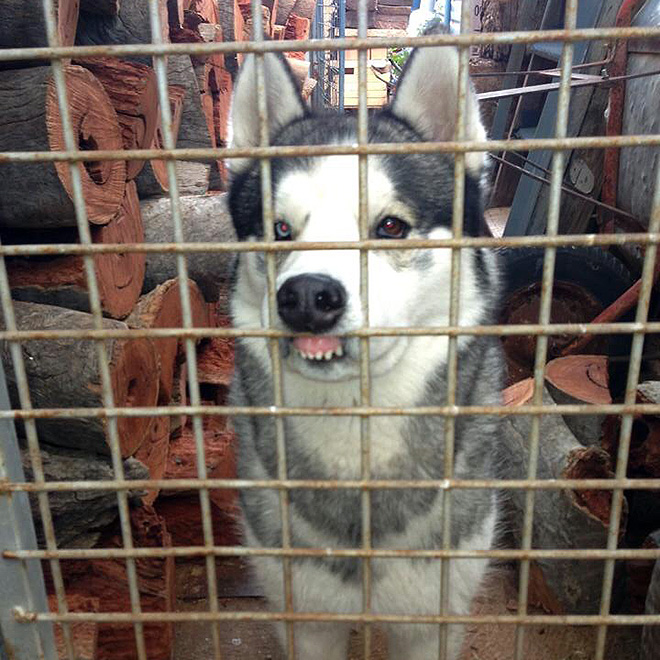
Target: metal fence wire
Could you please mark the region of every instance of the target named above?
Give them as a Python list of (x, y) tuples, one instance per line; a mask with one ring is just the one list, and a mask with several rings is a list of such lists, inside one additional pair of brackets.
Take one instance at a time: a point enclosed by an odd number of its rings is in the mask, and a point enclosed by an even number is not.
[[(560, 198), (568, 150), (634, 146), (660, 147), (660, 135), (631, 135), (608, 137), (567, 137), (573, 45), (579, 41), (660, 38), (660, 27), (576, 29), (577, 0), (565, 1), (564, 29), (536, 32), (469, 33), (469, 2), (463, 2), (462, 33), (413, 37), (367, 38), (368, 12), (366, 0), (358, 0), (358, 38), (269, 41), (263, 39), (260, 0), (252, 0), (253, 41), (195, 44), (163, 44), (158, 0), (148, 0), (153, 43), (146, 45), (60, 47), (53, 0), (42, 0), (49, 47), (0, 50), (0, 63), (27, 60), (50, 60), (64, 130), (65, 150), (0, 153), (0, 162), (68, 162), (79, 239), (77, 244), (0, 245), (0, 296), (5, 324), (0, 339), (8, 342), (19, 392), (20, 410), (0, 409), (0, 420), (9, 435), (12, 421), (23, 423), (34, 480), (16, 478), (8, 448), (0, 449), (0, 494), (5, 520), (0, 522), (2, 590), (8, 589), (0, 605), (7, 654), (12, 644), (33, 653), (16, 656), (53, 658), (52, 622), (62, 626), (68, 660), (75, 658), (70, 625), (81, 622), (133, 623), (138, 660), (147, 660), (144, 625), (156, 621), (204, 621), (210, 623), (215, 658), (221, 658), (220, 627), (240, 620), (287, 622), (287, 657), (294, 659), (294, 622), (341, 621), (364, 624), (364, 650), (367, 658), (371, 648), (371, 625), (381, 622), (437, 624), (442, 632), (438, 658), (446, 658), (446, 625), (454, 623), (516, 625), (515, 660), (523, 660), (523, 637), (527, 626), (589, 625), (597, 628), (594, 660), (604, 660), (608, 626), (660, 624), (660, 615), (611, 614), (615, 561), (625, 559), (660, 559), (660, 549), (618, 549), (624, 490), (660, 490), (660, 478), (636, 479), (627, 476), (633, 417), (638, 414), (660, 414), (660, 404), (635, 403), (645, 334), (660, 332), (660, 322), (648, 320), (660, 226), (660, 167), (657, 176), (648, 233), (559, 235)], [(349, 334), (360, 339), (360, 405), (325, 409), (285, 406), (282, 387), (279, 338), (287, 334), (275, 329), (193, 328), (186, 255), (202, 252), (217, 253), (258, 251), (265, 252), (270, 320), (276, 316), (276, 257), (281, 251), (359, 249), (364, 328)], [(555, 137), (547, 139), (483, 142), (467, 140), (466, 124), (469, 48), (479, 44), (531, 44), (544, 41), (563, 41)], [(367, 49), (406, 46), (455, 45), (459, 50), (459, 99), (455, 137), (447, 142), (372, 144), (367, 140)], [(269, 146), (263, 56), (267, 52), (344, 50), (358, 49), (358, 143), (307, 147)], [(151, 55), (156, 73), (165, 149), (80, 152), (71, 122), (63, 59), (98, 56), (125, 57)], [(175, 149), (165, 57), (176, 54), (232, 53), (256, 53), (260, 146), (252, 148)], [(359, 159), (359, 240), (351, 242), (293, 243), (274, 242), (270, 158), (302, 155), (352, 154)], [(368, 154), (453, 152), (455, 156), (452, 238), (379, 242), (367, 238)], [(552, 150), (547, 233), (543, 236), (474, 238), (462, 236), (466, 154), (472, 152)], [(154, 244), (92, 244), (78, 162), (87, 161), (154, 159), (166, 160), (175, 242)], [(265, 239), (250, 243), (187, 243), (183, 227), (175, 160), (260, 158)], [(635, 320), (618, 323), (550, 323), (556, 252), (560, 246), (606, 246), (643, 245), (643, 271)], [(413, 248), (451, 248), (451, 285), (449, 325), (445, 327), (369, 328), (367, 257), (370, 250)], [(545, 251), (538, 323), (517, 325), (459, 326), (458, 311), (461, 248), (542, 246)], [(131, 252), (175, 254), (184, 322), (180, 328), (122, 330), (104, 328), (94, 255)], [(549, 336), (560, 334), (573, 335), (631, 334), (632, 344), (624, 401), (605, 405), (544, 405), (542, 397)], [(94, 327), (88, 330), (17, 330), (5, 258), (46, 254), (80, 255), (83, 260)], [(370, 396), (369, 338), (396, 335), (448, 336), (448, 391), (446, 405), (411, 408), (373, 407)], [(458, 337), (467, 335), (536, 336), (533, 400), (525, 407), (456, 405)], [(180, 337), (185, 348), (190, 405), (118, 408), (113, 398), (106, 339), (129, 337)], [(267, 337), (272, 360), (274, 401), (271, 407), (203, 406), (196, 366), (196, 340), (203, 337), (246, 337)], [(596, 413), (621, 416), (614, 479), (538, 479), (541, 414), (592, 415)], [(102, 407), (57, 409), (33, 408), (21, 342), (64, 338), (94, 340), (101, 368)], [(455, 422), (461, 415), (531, 415), (530, 466), (526, 478), (501, 480), (455, 478), (453, 467)], [(432, 481), (372, 479), (370, 472), (370, 422), (375, 416), (438, 415), (446, 417), (444, 478)], [(332, 481), (288, 477), (283, 420), (288, 416), (356, 416), (360, 418), (362, 470), (359, 479)], [(121, 417), (191, 416), (196, 448), (197, 479), (126, 480), (116, 425)], [(274, 417), (278, 462), (277, 479), (208, 479), (202, 423), (204, 415), (248, 415)], [(612, 500), (606, 548), (533, 549), (532, 532), (535, 498), (539, 490), (611, 490)], [(482, 551), (452, 548), (449, 525), (453, 491), (461, 489), (516, 489), (526, 494), (521, 548)], [(113, 481), (47, 481), (44, 473), (36, 420), (53, 417), (104, 418), (114, 473)], [(443, 495), (444, 531), (441, 547), (431, 550), (372, 548), (370, 496), (376, 489), (436, 489)], [(361, 493), (363, 535), (361, 548), (303, 548), (291, 546), (289, 495), (294, 489), (358, 489)], [(138, 549), (133, 543), (129, 513), (129, 489), (196, 490), (199, 494), (203, 525), (203, 546)], [(528, 614), (530, 561), (539, 558), (601, 560), (605, 566), (599, 614), (581, 615)], [(214, 546), (209, 489), (277, 489), (283, 526), (281, 547)], [(452, 559), (480, 557), (515, 560), (521, 565), (517, 612), (504, 615), (459, 616), (448, 613), (449, 563)], [(372, 611), (370, 561), (376, 557), (436, 558), (443, 581), (436, 615), (378, 614)], [(362, 560), (362, 612), (352, 615), (295, 610), (291, 585), (291, 560), (296, 557), (356, 557)], [(116, 492), (121, 530), (122, 548), (58, 549), (48, 494), (93, 491)], [(152, 613), (141, 608), (136, 567), (138, 558), (167, 557), (205, 557), (209, 611)], [(219, 609), (215, 559), (230, 556), (269, 556), (282, 558), (285, 602), (282, 612), (227, 611)], [(62, 559), (125, 559), (130, 592), (131, 612), (73, 613), (68, 610), (61, 563)], [(45, 536), (45, 550), (24, 537), (21, 509), (28, 494), (36, 494)], [(49, 562), (58, 609), (49, 612), (38, 570), (39, 563)]]

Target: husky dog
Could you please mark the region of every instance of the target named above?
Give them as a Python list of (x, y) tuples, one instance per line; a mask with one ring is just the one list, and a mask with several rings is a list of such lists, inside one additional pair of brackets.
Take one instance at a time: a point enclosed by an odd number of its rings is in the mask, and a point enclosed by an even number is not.
[[(270, 320), (277, 329), (305, 335), (281, 340), (283, 398), (285, 406), (330, 407), (360, 405), (360, 340), (344, 336), (365, 324), (360, 301), (360, 261), (358, 249), (280, 252), (276, 265), (277, 317)], [(359, 240), (358, 156), (333, 155), (325, 157), (278, 158), (271, 160), (275, 240), (301, 242)], [(368, 224), (370, 239), (445, 238), (451, 236), (454, 157), (450, 154), (418, 154), (404, 153), (368, 156)], [(450, 249), (373, 250), (368, 256), (368, 325), (376, 327), (439, 326), (449, 324)], [(459, 55), (453, 47), (427, 47), (412, 52), (392, 103), (369, 120), (369, 143), (392, 143), (454, 139)], [(447, 336), (390, 336), (369, 338), (371, 405), (397, 408), (446, 404), (447, 398)], [(360, 418), (356, 416), (300, 416), (283, 419), (289, 479), (352, 480), (361, 478)], [(444, 478), (445, 417), (413, 415), (370, 418), (370, 475), (381, 480)], [(285, 59), (270, 53), (264, 59), (270, 142), (275, 145), (355, 144), (357, 140), (356, 119), (334, 113), (312, 113), (303, 102)], [(396, 490), (373, 491), (371, 501), (372, 544), (375, 548), (436, 549), (442, 547), (442, 494), (434, 489)], [(290, 491), (291, 542), (294, 547), (358, 548), (362, 545), (361, 496), (357, 490), (294, 490)], [(439, 560), (397, 557), (372, 559), (371, 611), (384, 614), (435, 615), (441, 606)], [(292, 559), (292, 601), (297, 612), (361, 613), (362, 609), (362, 564), (359, 558), (315, 557)], [(491, 405), (500, 403), (502, 358), (496, 338), (467, 336), (459, 338), (457, 405)], [(499, 290), (498, 267), (494, 255), (482, 249), (461, 251), (459, 318), (462, 325), (492, 323)], [(451, 505), (451, 547), (484, 550), (492, 547), (497, 517), (497, 498), (491, 490), (454, 490)], [(499, 423), (491, 416), (458, 416), (455, 427), (455, 476), (462, 478), (492, 478)], [(273, 406), (273, 374), (266, 338), (241, 338), (236, 345), (236, 372), (231, 399), (235, 406)], [(242, 253), (237, 268), (231, 315), (237, 328), (261, 328), (269, 325), (265, 254)], [(277, 478), (276, 428), (274, 418), (257, 416), (234, 419), (239, 441), (239, 475), (247, 480)], [(263, 238), (260, 163), (246, 159), (233, 163), (229, 205), (239, 239), (249, 241)], [(241, 492), (245, 540), (249, 546), (278, 547), (282, 542), (278, 491), (252, 488)], [(232, 107), (232, 147), (258, 146), (260, 134), (254, 57), (248, 56), (238, 77)], [(345, 660), (350, 627), (339, 622), (294, 624), (297, 660)], [(388, 629), (390, 660), (429, 660), (438, 656), (439, 625), (392, 623)], [(449, 613), (465, 615), (487, 567), (486, 559), (458, 559), (449, 564)], [(481, 190), (482, 154), (468, 154), (466, 161), (464, 234), (477, 236), (482, 226)], [(259, 557), (251, 563), (273, 609), (285, 608), (281, 558)], [(466, 126), (469, 139), (484, 139), (476, 98), (470, 89)], [(460, 626), (449, 626), (449, 658), (456, 658), (462, 642)]]

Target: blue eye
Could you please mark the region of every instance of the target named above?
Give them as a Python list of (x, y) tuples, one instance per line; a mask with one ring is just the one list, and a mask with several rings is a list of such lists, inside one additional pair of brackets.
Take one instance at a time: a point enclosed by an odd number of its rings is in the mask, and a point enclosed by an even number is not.
[(291, 227), (287, 222), (283, 221), (279, 221), (274, 224), (274, 232), (275, 240), (281, 241), (284, 240), (291, 240), (292, 236), (292, 232)]
[(395, 239), (401, 239), (406, 237), (410, 231), (411, 228), (409, 224), (398, 218), (389, 216), (380, 221), (376, 228), (376, 234), (378, 238)]

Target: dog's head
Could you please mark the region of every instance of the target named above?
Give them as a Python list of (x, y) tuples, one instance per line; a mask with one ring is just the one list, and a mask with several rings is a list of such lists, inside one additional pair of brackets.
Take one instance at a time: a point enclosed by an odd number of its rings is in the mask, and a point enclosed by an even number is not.
[[(283, 329), (314, 335), (283, 342), (286, 367), (317, 380), (353, 379), (359, 375), (358, 341), (340, 336), (365, 324), (360, 297), (360, 253), (355, 249), (281, 252), (277, 258), (277, 316), (273, 323)], [(280, 241), (317, 242), (358, 240), (360, 187), (358, 156), (333, 156), (271, 159), (275, 238)], [(405, 152), (391, 155), (368, 155), (367, 177), (368, 207), (368, 238), (380, 240), (451, 237), (454, 158), (452, 154), (417, 154)], [(369, 326), (389, 327), (447, 325), (449, 318), (451, 253), (449, 249), (372, 250), (368, 256)], [(408, 59), (392, 104), (369, 119), (369, 143), (445, 141), (454, 139), (458, 96), (458, 52), (452, 47), (430, 47), (415, 50)], [(358, 122), (353, 118), (332, 113), (312, 114), (303, 101), (285, 59), (272, 53), (264, 56), (269, 139), (273, 145), (356, 144)], [(254, 240), (263, 237), (260, 167), (258, 161), (244, 159), (230, 162), (233, 176), (229, 199), (232, 216), (240, 240)], [(235, 323), (246, 328), (268, 324), (265, 255), (249, 252), (241, 257), (233, 306)], [(232, 147), (258, 146), (260, 137), (255, 58), (248, 55), (237, 80), (232, 107)], [(461, 261), (460, 323), (469, 324), (480, 322), (488, 287), (483, 259), (473, 251), (463, 250)], [(480, 182), (484, 154), (471, 153), (466, 158), (464, 234), (479, 234), (482, 221)], [(402, 357), (413, 338), (383, 337), (370, 339), (372, 375), (387, 373)], [(466, 126), (468, 139), (485, 139), (476, 98), (470, 88)]]

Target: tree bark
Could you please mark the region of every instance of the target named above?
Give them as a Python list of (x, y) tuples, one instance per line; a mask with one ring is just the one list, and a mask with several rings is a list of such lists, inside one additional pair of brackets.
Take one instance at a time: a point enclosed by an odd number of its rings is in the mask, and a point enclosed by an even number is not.
[[(149, 13), (149, 3), (142, 0), (122, 0), (118, 16), (109, 16), (98, 14), (82, 14), (76, 37), (76, 45), (109, 45), (132, 44), (152, 44), (152, 37)], [(168, 9), (166, 0), (158, 0), (162, 42), (169, 42), (169, 22)], [(149, 65), (153, 64), (150, 56), (135, 55), (127, 59)]]
[[(210, 195), (205, 197), (183, 196), (180, 200), (184, 236), (185, 242), (235, 241), (236, 235), (226, 205), (226, 195)], [(218, 301), (221, 287), (231, 275), (236, 255), (229, 253), (196, 253), (187, 255), (189, 277), (196, 282), (207, 302)], [(174, 231), (171, 216), (171, 204), (169, 199), (143, 200), (141, 207), (145, 231), (145, 239), (147, 243), (174, 242)], [(143, 292), (147, 292), (164, 282), (177, 276), (176, 255), (151, 253), (147, 257), (147, 263)]]
[[(576, 491), (545, 490), (536, 492), (533, 527), (533, 548), (601, 548), (606, 546), (611, 498), (611, 491)], [(593, 614), (598, 612), (602, 587), (603, 561), (540, 559), (534, 563), (536, 579), (531, 582), (532, 600), (552, 612)], [(538, 479), (578, 478), (612, 478), (609, 456), (601, 449), (581, 446), (558, 414), (541, 416)], [(514, 415), (505, 419), (502, 437), (500, 462), (506, 479), (525, 479), (529, 466), (529, 439), (531, 431), (531, 417)], [(514, 536), (516, 547), (520, 547), (526, 494), (523, 490), (513, 490), (506, 493), (503, 500), (507, 510), (507, 523)], [(546, 390), (543, 399), (544, 405), (552, 405), (552, 400)], [(622, 534), (626, 529), (625, 516), (621, 528)]]
[[(101, 407), (103, 403), (99, 359), (94, 340), (63, 339), (36, 340), (26, 341), (21, 343), (33, 407), (38, 408), (76, 408)], [(129, 339), (110, 339), (105, 342), (108, 357), (114, 403), (117, 407), (138, 406), (154, 406), (157, 400), (159, 368), (156, 352), (150, 340), (142, 338)], [(38, 419), (36, 424), (41, 440), (47, 443), (104, 454), (110, 453), (106, 438), (107, 420), (102, 418), (80, 418), (55, 417)], [(86, 313), (33, 303), (16, 302), (14, 306), (18, 330), (35, 330), (92, 329), (94, 325), (92, 316)], [(119, 417), (117, 423), (121, 451), (123, 458), (133, 455), (145, 438), (153, 421), (150, 417)], [(2, 341), (0, 346), (13, 408), (20, 408), (17, 391), (16, 378), (7, 342)], [(103, 328), (127, 329), (126, 323), (104, 319)]]
[[(91, 71), (101, 83), (108, 94), (117, 114), (122, 133), (123, 142), (126, 149), (148, 149), (154, 140), (159, 114), (157, 85), (155, 72), (147, 65), (110, 58), (93, 58), (76, 62)], [(133, 180), (144, 166), (144, 161), (137, 160), (127, 162), (127, 180)]]
[(200, 99), (201, 92), (190, 57), (186, 54), (169, 57), (168, 66), (168, 79), (169, 84), (185, 89), (185, 95), (183, 99), (181, 122), (177, 138), (176, 147), (180, 149), (191, 148), (212, 148), (212, 143)]
[[(81, 491), (77, 492), (55, 492), (48, 495), (58, 547), (78, 547), (89, 548), (94, 546), (100, 538), (102, 530), (114, 521), (118, 515), (117, 494), (113, 491)], [(46, 481), (108, 481), (116, 478), (109, 457), (102, 457), (86, 451), (77, 451), (50, 446), (46, 447), (42, 446), (40, 454)], [(123, 463), (126, 480), (149, 479), (149, 473), (144, 464), (133, 458), (129, 458)], [(45, 547), (45, 542), (38, 503), (36, 496), (30, 495), (30, 506), (35, 520), (39, 547)], [(30, 459), (27, 450), (22, 449), (21, 454), (27, 481), (31, 481), (34, 477)], [(138, 502), (145, 492), (129, 491), (130, 500)]]
[[(41, 3), (22, 0), (4, 0), (0, 5), (0, 48), (15, 48), (44, 47), (48, 46), (47, 33), (43, 7)], [(53, 4), (56, 16), (59, 45), (70, 46), (74, 43), (79, 10), (78, 0), (54, 0)], [(50, 60), (40, 60), (29, 63), (50, 66)], [(19, 66), (26, 66), (26, 61), (21, 61)], [(14, 61), (11, 68), (19, 64)]]
[[(243, 40), (244, 28), (244, 20), (238, 4), (238, 0), (216, 0), (217, 12), (218, 17), (223, 33), (223, 40), (226, 42), (237, 42)], [(242, 54), (230, 53), (225, 53), (225, 66), (232, 76), (235, 76), (241, 63), (243, 58)]]
[[(40, 68), (0, 72), (0, 151), (56, 151), (65, 150), (61, 119), (50, 68)], [(0, 165), (3, 193), (0, 197), (0, 227), (40, 229), (76, 225), (68, 163), (5, 163)], [(106, 92), (90, 71), (78, 66), (66, 66), (66, 81), (73, 131), (79, 150), (90, 151), (98, 149), (121, 150), (123, 143), (116, 113)], [(115, 216), (123, 200), (126, 184), (126, 166), (124, 161), (92, 161), (78, 164), (89, 221), (94, 224), (106, 224)]]
[[(90, 311), (89, 290), (82, 256), (73, 255), (60, 257), (12, 258), (7, 260), (8, 275), (13, 297), (17, 300), (62, 306), (81, 311)], [(143, 285), (145, 270), (145, 254), (134, 253), (100, 254), (93, 256), (102, 309), (105, 314), (113, 318), (124, 318), (130, 313), (138, 299)], [(139, 243), (144, 242), (144, 233), (135, 183), (130, 183), (126, 189), (126, 196), (118, 215), (106, 225), (92, 228), (92, 241), (96, 244)], [(64, 231), (50, 233), (46, 241), (44, 232), (33, 238), (40, 242), (60, 242), (67, 237)], [(23, 240), (23, 235), (13, 235), (14, 240)], [(76, 242), (75, 231), (69, 240)]]

